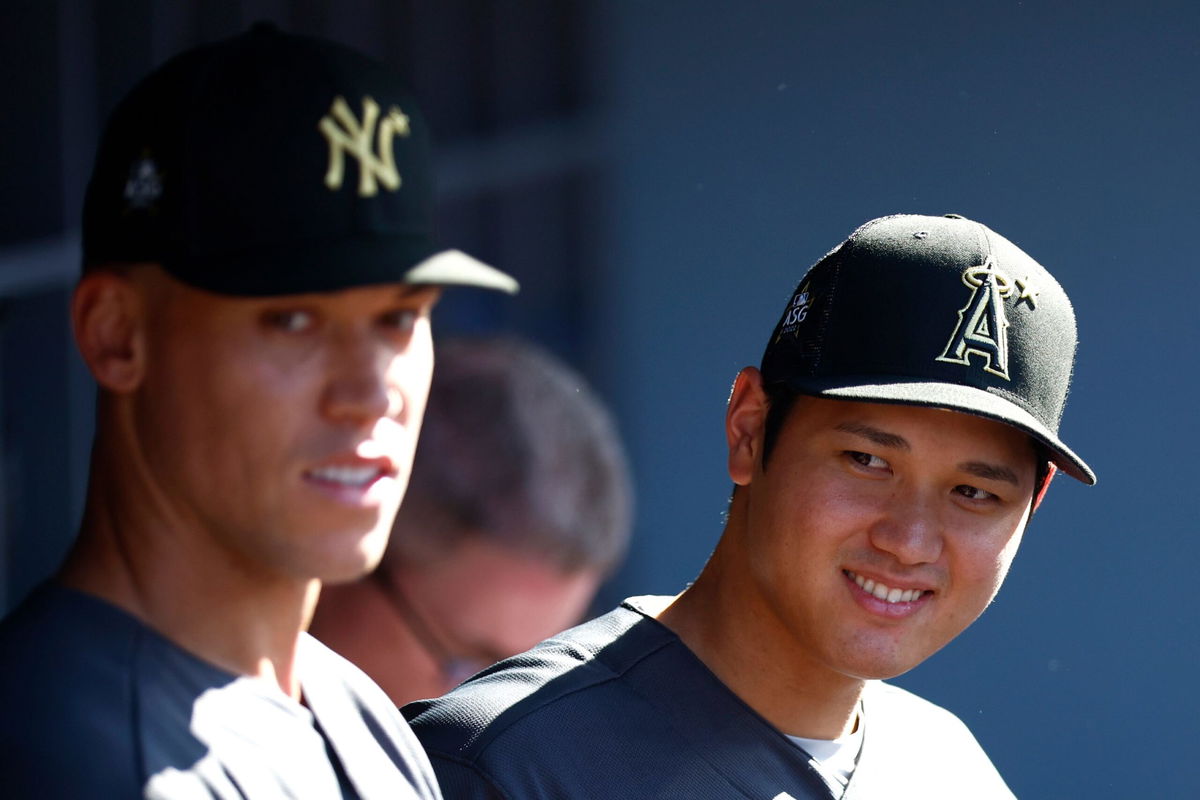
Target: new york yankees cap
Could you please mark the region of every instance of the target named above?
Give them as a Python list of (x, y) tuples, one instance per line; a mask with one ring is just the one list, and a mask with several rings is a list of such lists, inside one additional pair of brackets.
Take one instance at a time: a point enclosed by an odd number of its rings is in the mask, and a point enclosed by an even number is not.
[(349, 48), (327, 41), (284, 33), (261, 22), (239, 36), (184, 52), (144, 78), (115, 109), (101, 141), (83, 207), (84, 268), (114, 262), (156, 262), (181, 282), (222, 294), (257, 296), (327, 291), (380, 283), (467, 285), (516, 292), (515, 279), (461, 252), (440, 247), (433, 239), (433, 188), (427, 123), (409, 92), (390, 69)]
[(868, 221), (808, 270), (795, 289), (765, 349), (760, 368), (765, 384), (782, 384), (801, 394), (870, 402), (897, 403), (950, 409), (1000, 421), (1024, 431), (1047, 448), (1055, 465), (1087, 485), (1097, 481), (1092, 469), (1059, 438), (1058, 431), (1071, 380), (1077, 337), (1075, 315), (1067, 294), (1049, 272), (1010, 241), (981, 224), (958, 216), (895, 215)]

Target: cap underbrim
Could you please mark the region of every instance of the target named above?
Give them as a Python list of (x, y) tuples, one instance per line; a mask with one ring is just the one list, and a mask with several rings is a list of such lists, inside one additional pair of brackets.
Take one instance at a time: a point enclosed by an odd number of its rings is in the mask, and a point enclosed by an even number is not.
[(151, 254), (112, 260), (157, 261), (179, 280), (204, 290), (235, 296), (270, 296), (335, 291), (363, 286), (402, 283), (426, 285), (469, 286), (515, 293), (519, 288), (516, 279), (457, 250), (440, 250), (422, 236), (360, 236), (338, 239), (312, 241), (301, 239), (281, 245), (249, 247), (235, 254), (198, 255), (188, 258), (160, 259)]
[(512, 277), (458, 250), (453, 249), (436, 253), (405, 272), (404, 283), (455, 286), (472, 286), (515, 294), (519, 288), (519, 283)]
[(1096, 476), (1087, 464), (1031, 414), (1005, 398), (973, 387), (935, 382), (894, 379), (874, 376), (850, 382), (844, 377), (836, 381), (798, 378), (786, 381), (787, 385), (803, 394), (838, 399), (935, 407), (968, 413), (1008, 424), (1030, 435), (1047, 447), (1055, 464), (1067, 474), (1088, 485), (1096, 484)]

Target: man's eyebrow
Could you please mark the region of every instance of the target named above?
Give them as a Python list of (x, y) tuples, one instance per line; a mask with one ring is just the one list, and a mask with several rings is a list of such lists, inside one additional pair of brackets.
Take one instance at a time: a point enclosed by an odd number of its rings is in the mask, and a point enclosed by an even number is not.
[(424, 293), (441, 292), (442, 286), (434, 284), (401, 284), (397, 289), (396, 295), (397, 299), (403, 299)]
[(906, 451), (910, 451), (911, 447), (908, 441), (903, 437), (860, 422), (848, 421), (837, 424), (835, 430), (863, 437), (879, 446)]
[(1007, 466), (978, 462), (967, 462), (958, 465), (958, 469), (965, 472), (987, 480), (994, 480), (1006, 482), (1019, 487), (1020, 482), (1016, 472)]
[[(903, 437), (860, 422), (849, 421), (838, 424), (834, 429), (862, 437), (879, 446), (906, 451), (912, 450), (909, 442)], [(1020, 487), (1020, 479), (1013, 469), (1004, 465), (975, 461), (961, 463), (956, 467), (961, 471), (986, 480), (1002, 481)]]

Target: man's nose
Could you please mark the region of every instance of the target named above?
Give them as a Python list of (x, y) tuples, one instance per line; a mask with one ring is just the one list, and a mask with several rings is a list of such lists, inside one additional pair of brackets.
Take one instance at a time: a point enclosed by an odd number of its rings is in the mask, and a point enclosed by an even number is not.
[(944, 542), (944, 526), (940, 512), (940, 506), (933, 490), (914, 488), (898, 489), (888, 501), (879, 517), (871, 527), (870, 536), (873, 546), (891, 555), (902, 564), (911, 565), (936, 562), (940, 558)]
[(322, 400), (323, 412), (331, 419), (359, 426), (372, 425), (382, 417), (396, 417), (403, 408), (403, 397), (399, 391), (388, 379), (393, 360), (398, 357), (393, 348), (385, 347), (368, 335), (344, 334), (337, 337), (328, 354), (330, 374)]

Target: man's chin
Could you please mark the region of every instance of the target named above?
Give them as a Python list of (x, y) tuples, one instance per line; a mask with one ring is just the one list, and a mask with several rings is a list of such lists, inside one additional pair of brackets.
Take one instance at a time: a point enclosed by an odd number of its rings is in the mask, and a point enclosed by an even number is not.
[(390, 526), (378, 526), (368, 532), (355, 535), (353, 544), (346, 543), (346, 547), (337, 553), (331, 553), (324, 563), (318, 565), (319, 572), (317, 576), (324, 585), (336, 585), (356, 581), (370, 573), (379, 565), (385, 552), (390, 531)]
[(900, 676), (912, 670), (926, 659), (928, 655), (922, 657), (912, 654), (890, 654), (873, 657), (855, 659), (852, 663), (843, 664), (841, 672), (849, 677), (864, 681), (877, 680), (890, 680)]

